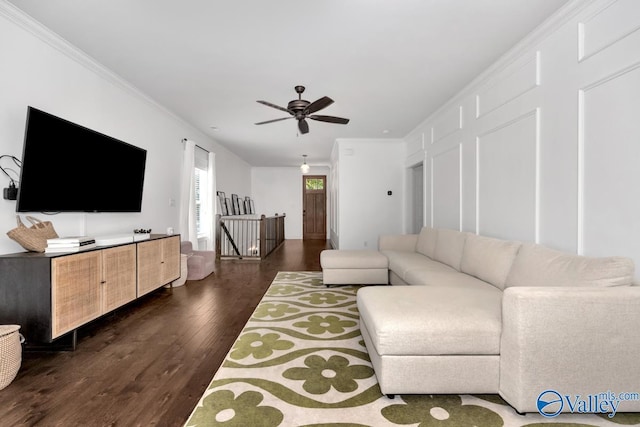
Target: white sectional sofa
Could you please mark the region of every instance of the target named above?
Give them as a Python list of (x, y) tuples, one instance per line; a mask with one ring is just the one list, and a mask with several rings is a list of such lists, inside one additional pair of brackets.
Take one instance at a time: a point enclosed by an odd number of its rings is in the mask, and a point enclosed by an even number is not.
[[(582, 396), (604, 392), (640, 392), (640, 286), (633, 286), (634, 263), (626, 257), (589, 258), (561, 252), (538, 245), (496, 239), (458, 231), (425, 227), (418, 235), (380, 236), (379, 249), (388, 259), (390, 286), (369, 286), (358, 289), (357, 300), (361, 321), (361, 330), (382, 391), (386, 394), (498, 393), (519, 412), (536, 412), (539, 394), (550, 389), (565, 395)], [(640, 401), (624, 401), (617, 410), (621, 412), (640, 412)]]

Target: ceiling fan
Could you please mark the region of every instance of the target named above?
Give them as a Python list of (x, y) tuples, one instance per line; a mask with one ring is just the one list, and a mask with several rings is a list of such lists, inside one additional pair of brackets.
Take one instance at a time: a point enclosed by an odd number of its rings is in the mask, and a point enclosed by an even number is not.
[(347, 124), (349, 119), (331, 116), (312, 114), (331, 105), (334, 101), (330, 98), (325, 96), (311, 103), (301, 98), (302, 94), (306, 87), (298, 85), (295, 90), (299, 97), (297, 100), (293, 100), (288, 103), (287, 108), (282, 107), (260, 99), (256, 102), (288, 113), (292, 116), (255, 123), (256, 125), (260, 125), (279, 121), (294, 118), (298, 121), (298, 128), (301, 133), (305, 134), (309, 132), (309, 126), (306, 120), (307, 119), (338, 124)]

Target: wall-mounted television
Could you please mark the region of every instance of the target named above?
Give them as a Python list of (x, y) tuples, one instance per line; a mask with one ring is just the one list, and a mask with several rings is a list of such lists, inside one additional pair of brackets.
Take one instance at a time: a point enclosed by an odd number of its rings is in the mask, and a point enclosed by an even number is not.
[(140, 148), (32, 107), (28, 107), (20, 179), (18, 187), (17, 212), (140, 212), (141, 208), (147, 151)]

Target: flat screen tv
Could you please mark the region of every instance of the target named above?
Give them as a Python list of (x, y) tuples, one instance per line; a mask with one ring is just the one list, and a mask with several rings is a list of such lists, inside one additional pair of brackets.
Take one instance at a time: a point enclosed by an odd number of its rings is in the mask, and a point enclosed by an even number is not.
[(140, 212), (141, 208), (146, 160), (145, 150), (32, 107), (28, 107), (20, 179), (18, 186), (17, 212)]

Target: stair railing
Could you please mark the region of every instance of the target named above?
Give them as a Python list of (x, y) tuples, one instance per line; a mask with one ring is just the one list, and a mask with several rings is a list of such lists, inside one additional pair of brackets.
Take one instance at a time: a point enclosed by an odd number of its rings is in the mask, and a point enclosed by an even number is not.
[(243, 215), (228, 216), (216, 215), (216, 259), (249, 259), (260, 260), (265, 258), (281, 245), (284, 241), (285, 230), (284, 226), (285, 214), (280, 215), (276, 214), (270, 218), (262, 215), (258, 218), (253, 216)]

